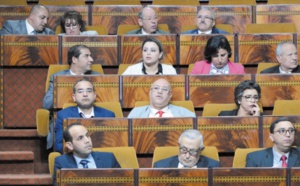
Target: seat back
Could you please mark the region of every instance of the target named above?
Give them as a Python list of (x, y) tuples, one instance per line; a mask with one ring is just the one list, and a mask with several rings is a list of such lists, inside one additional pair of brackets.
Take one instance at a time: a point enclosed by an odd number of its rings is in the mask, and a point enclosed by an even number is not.
[[(130, 31), (135, 30), (140, 28), (140, 26), (138, 25), (130, 25), (120, 24), (118, 27), (117, 34), (120, 35), (125, 34)], [(169, 32), (169, 28), (167, 24), (158, 24), (158, 27), (156, 27), (160, 30), (164, 30), (163, 31)]]
[[(47, 92), (49, 85), (50, 77), (55, 73), (60, 71), (69, 69), (71, 67), (68, 65), (50, 65), (48, 69), (48, 72), (46, 82), (45, 91)], [(96, 72), (98, 72), (102, 74), (104, 74), (104, 72), (102, 67), (103, 66), (99, 64), (95, 64), (91, 66), (91, 69)]]
[[(173, 156), (178, 155), (179, 151), (179, 147), (177, 146), (165, 146), (163, 147), (156, 147), (154, 151), (152, 163), (152, 168), (154, 165), (154, 163), (163, 159)], [(208, 146), (204, 148), (204, 149), (201, 153), (201, 155), (203, 155), (213, 159), (219, 161), (219, 157), (217, 148), (213, 146)]]
[[(98, 35), (108, 35), (108, 32), (105, 26), (103, 25), (98, 25), (96, 26), (85, 26), (85, 27), (87, 31), (91, 30), (90, 31), (92, 30), (97, 31)], [(57, 25), (56, 30), (55, 32), (57, 36), (59, 34), (63, 31), (62, 30), (60, 26), (58, 26)]]
[(263, 148), (237, 148), (235, 152), (234, 159), (233, 158), (233, 163), (232, 167), (235, 168), (244, 168), (246, 165), (246, 157), (248, 153), (261, 150), (265, 149)]
[(118, 70), (118, 75), (122, 75), (128, 67), (132, 65), (133, 64), (120, 64)]
[(141, 5), (140, 0), (94, 0), (93, 5), (140, 5), (140, 3)]
[(187, 74), (190, 74), (193, 68), (194, 68), (194, 64), (189, 64)]
[(289, 1), (285, 0), (268, 0), (267, 3), (268, 4), (300, 4), (300, 0), (287, 0)]
[(37, 132), (39, 136), (47, 137), (46, 136), (48, 135), (49, 131), (49, 125), (50, 111), (45, 109), (37, 109), (36, 114), (36, 122)]
[(200, 5), (198, 0), (183, 0), (185, 1), (179, 0), (153, 0), (152, 3), (152, 5), (171, 5), (175, 6), (178, 5), (183, 5), (198, 6)]
[[(174, 105), (183, 107), (195, 113), (195, 111), (194, 106), (192, 101), (188, 100), (184, 101), (172, 101), (169, 103)], [(135, 107), (146, 106), (144, 105), (148, 105), (151, 103), (148, 101), (139, 101), (135, 102)]]
[(105, 148), (93, 148), (93, 151), (106, 152), (110, 152), (114, 154), (122, 169), (123, 168), (134, 168), (138, 169), (139, 167), (139, 166), (136, 154), (134, 147), (109, 147)]
[(267, 23), (265, 24), (246, 24), (245, 33), (255, 34), (258, 33), (295, 33), (297, 32), (296, 27), (294, 23)]
[[(114, 112), (116, 118), (123, 118), (123, 114), (120, 102), (95, 102), (94, 105), (97, 106), (104, 108), (113, 112)], [(76, 106), (76, 103), (65, 103), (63, 106), (63, 108), (66, 108), (72, 106)]]
[[(230, 34), (233, 34), (233, 30), (232, 25), (228, 24), (216, 24), (215, 27), (216, 28), (226, 31)], [(196, 29), (199, 28), (195, 25), (183, 25), (181, 28), (181, 33), (185, 31), (190, 30)]]
[(61, 155), (59, 152), (51, 152), (48, 157), (48, 163), (50, 175), (52, 176), (54, 172), (54, 168), (55, 158)]
[(276, 100), (274, 104), (273, 112), (272, 115), (274, 116), (278, 116), (295, 115), (300, 115), (300, 100)]
[(55, 5), (66, 6), (81, 5), (85, 5), (85, 0), (75, 0), (69, 1), (53, 0), (39, 0), (38, 3), (42, 5)]
[(260, 74), (261, 72), (262, 71), (269, 68), (273, 67), (277, 65), (279, 65), (279, 63), (266, 63), (262, 62), (258, 64), (257, 70), (257, 74)]
[(27, 0), (1, 0), (0, 3), (0, 5), (22, 5), (27, 6)]
[(256, 0), (209, 0), (209, 5), (256, 5)]

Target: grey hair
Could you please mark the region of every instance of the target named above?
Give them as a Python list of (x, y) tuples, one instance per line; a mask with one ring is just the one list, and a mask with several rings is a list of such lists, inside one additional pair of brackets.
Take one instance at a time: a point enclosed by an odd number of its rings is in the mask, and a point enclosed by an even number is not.
[(139, 19), (143, 19), (143, 13), (144, 9), (149, 8), (154, 10), (154, 9), (148, 6), (145, 6), (139, 11), (138, 16)]
[(202, 149), (203, 147), (203, 136), (200, 132), (200, 131), (193, 129), (187, 129), (189, 130), (185, 130), (180, 136), (178, 140), (178, 143), (181, 144), (182, 138), (187, 137), (185, 138), (192, 139), (198, 139), (200, 143), (199, 148)]
[(276, 48), (276, 55), (280, 56), (281, 55), (283, 54), (283, 50), (282, 49), (283, 45), (287, 44), (291, 44), (295, 46), (293, 42), (289, 41), (284, 41), (280, 43), (279, 43)]
[(211, 17), (212, 15), (213, 20), (215, 20), (215, 13), (211, 8), (203, 6), (202, 5), (198, 11), (197, 10), (197, 15), (199, 11), (202, 10), (207, 10), (211, 12)]

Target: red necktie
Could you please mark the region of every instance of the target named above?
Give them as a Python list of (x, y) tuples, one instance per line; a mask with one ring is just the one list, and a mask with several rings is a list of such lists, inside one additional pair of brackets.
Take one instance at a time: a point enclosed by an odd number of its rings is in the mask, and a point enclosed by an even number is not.
[(281, 158), (282, 162), (282, 167), (285, 168), (287, 167), (287, 163), (286, 160), (287, 158), (284, 154)]
[(159, 117), (163, 117), (162, 116), (164, 113), (165, 112), (160, 110), (156, 113), (159, 114)]

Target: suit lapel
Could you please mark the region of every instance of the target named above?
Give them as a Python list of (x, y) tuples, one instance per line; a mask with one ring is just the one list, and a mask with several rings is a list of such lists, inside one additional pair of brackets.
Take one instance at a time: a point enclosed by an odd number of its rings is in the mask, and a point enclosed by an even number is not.
[(73, 107), (71, 109), (71, 117), (77, 117), (77, 118), (81, 116), (79, 115), (77, 106)]
[(268, 148), (266, 151), (266, 155), (265, 153), (264, 157), (265, 158), (262, 164), (263, 167), (273, 167), (273, 153), (272, 148)]
[(174, 167), (174, 168), (178, 167), (179, 162), (178, 157), (179, 156), (174, 156), (170, 162), (170, 166), (167, 167)]
[(68, 154), (67, 155), (69, 162), (68, 161), (69, 167), (67, 168), (78, 168), (76, 161), (72, 153)]
[(206, 159), (203, 158), (203, 156), (200, 156), (200, 158), (197, 164), (197, 168), (203, 167), (207, 167), (208, 163), (206, 160)]
[(298, 149), (292, 148), (289, 155), (288, 160), (288, 167), (298, 167), (300, 165), (299, 160), (299, 158), (297, 150)]
[(93, 157), (97, 168), (103, 168), (104, 166), (103, 162), (100, 157), (101, 156), (97, 156), (93, 151), (92, 154)]
[(22, 20), (18, 26), (21, 33), (22, 34), (26, 34), (27, 35), (28, 34), (26, 25), (25, 20)]

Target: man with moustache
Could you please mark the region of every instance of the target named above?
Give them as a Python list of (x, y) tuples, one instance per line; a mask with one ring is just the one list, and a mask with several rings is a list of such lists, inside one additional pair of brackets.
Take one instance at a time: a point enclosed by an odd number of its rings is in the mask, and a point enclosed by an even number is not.
[(32, 7), (28, 18), (24, 20), (6, 20), (3, 24), (2, 28), (0, 31), (0, 35), (11, 34), (19, 34), (30, 35), (45, 34), (49, 34), (54, 35), (55, 33), (51, 29), (47, 28), (46, 27), (49, 17), (49, 13), (48, 9), (44, 6), (39, 4)]
[(214, 11), (207, 7), (200, 6), (202, 7), (200, 9), (197, 13), (197, 17), (196, 22), (198, 28), (196, 29), (186, 31), (180, 34), (229, 34), (229, 33), (220, 29), (216, 28), (215, 27), (215, 15)]
[(94, 106), (93, 105), (94, 102), (96, 98), (96, 95), (94, 90), (94, 86), (92, 82), (86, 79), (80, 79), (74, 84), (73, 89), (73, 99), (77, 104), (77, 106), (69, 107), (62, 110), (57, 113), (57, 118), (54, 131), (55, 131), (55, 151), (57, 151), (61, 153), (63, 152), (63, 134), (62, 136), (63, 128), (63, 120), (69, 118), (80, 118), (107, 117), (115, 117), (115, 114), (113, 112), (100, 107)]
[(246, 158), (246, 167), (284, 167), (282, 168), (289, 167), (300, 167), (300, 148), (293, 148), (292, 146), (294, 142), (295, 136), (296, 131), (293, 124), (285, 116), (274, 121), (270, 126), (270, 134), (269, 138), (273, 143), (273, 147), (264, 149), (265, 150), (257, 151), (248, 154)]
[(269, 73), (279, 73), (283, 74), (300, 73), (300, 68), (298, 62), (298, 55), (296, 46), (291, 42), (290, 42), (285, 41), (278, 44), (276, 50), (276, 58), (280, 65), (275, 66), (262, 71), (261, 72), (262, 74)]
[(79, 123), (73, 123), (67, 126), (63, 134), (66, 146), (71, 152), (60, 156), (55, 159), (53, 179), (54, 181), (54, 185), (56, 185), (56, 171), (65, 168), (121, 168), (113, 153), (105, 152), (93, 152), (92, 149), (93, 147), (91, 138), (86, 128)]

